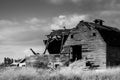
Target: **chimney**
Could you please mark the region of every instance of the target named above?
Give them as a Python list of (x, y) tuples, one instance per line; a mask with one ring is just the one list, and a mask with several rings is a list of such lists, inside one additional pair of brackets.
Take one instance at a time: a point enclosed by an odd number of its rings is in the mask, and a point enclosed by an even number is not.
[(96, 19), (94, 20), (95, 24), (101, 25), (102, 26), (104, 21), (100, 19)]

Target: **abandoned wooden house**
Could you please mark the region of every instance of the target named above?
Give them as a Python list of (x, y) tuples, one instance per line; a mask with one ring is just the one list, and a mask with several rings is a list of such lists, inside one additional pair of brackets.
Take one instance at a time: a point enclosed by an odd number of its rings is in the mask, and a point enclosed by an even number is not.
[[(47, 34), (47, 40), (43, 40), (45, 44), (46, 47), (44, 53), (43, 51), (43, 55), (36, 53), (31, 49), (34, 55), (30, 56), (31, 57), (26, 57), (26, 64), (28, 65), (41, 67), (50, 66), (54, 67), (61, 66), (69, 65), (71, 63), (77, 60), (81, 63), (83, 61), (84, 61), (84, 65), (85, 67), (94, 68), (94, 67), (101, 68), (111, 67), (120, 65), (120, 30), (116, 28), (104, 25), (103, 22), (105, 21), (98, 19), (97, 19), (92, 22), (80, 21), (78, 25), (75, 27), (71, 29), (65, 29), (67, 28), (57, 30), (53, 30), (48, 36)], [(44, 55), (46, 52), (47, 50), (49, 53), (49, 55)]]
[(47, 49), (49, 53), (52, 54), (61, 54), (59, 55), (65, 54), (69, 54), (69, 58), (71, 62), (75, 61), (76, 60), (84, 60), (86, 65), (86, 66), (99, 67), (101, 68), (115, 66), (119, 66), (120, 64), (120, 30), (116, 28), (107, 26), (102, 23), (105, 21), (98, 19), (97, 19), (92, 22), (80, 21), (78, 25), (75, 27), (71, 29), (65, 29), (53, 30), (48, 36), (47, 34), (48, 40), (44, 40), (46, 47), (44, 54), (45, 53)]

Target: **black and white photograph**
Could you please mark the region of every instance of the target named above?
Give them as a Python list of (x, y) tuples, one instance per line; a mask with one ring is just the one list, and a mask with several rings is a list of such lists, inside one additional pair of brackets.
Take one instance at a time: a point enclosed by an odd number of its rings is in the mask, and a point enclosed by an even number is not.
[(0, 0), (0, 80), (120, 80), (120, 0)]

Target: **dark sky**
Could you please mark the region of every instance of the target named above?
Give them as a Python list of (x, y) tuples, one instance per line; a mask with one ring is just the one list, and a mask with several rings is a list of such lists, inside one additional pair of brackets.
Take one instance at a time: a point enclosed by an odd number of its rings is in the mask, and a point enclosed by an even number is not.
[(44, 35), (48, 34), (49, 33), (51, 29), (56, 29), (60, 28), (64, 25), (68, 28), (75, 26), (80, 20), (86, 20), (91, 21), (96, 18), (99, 18), (105, 20), (105, 24), (107, 24), (107, 25), (120, 28), (120, 0), (0, 0), (0, 61), (4, 57), (19, 58), (32, 54), (29, 50), (29, 48), (33, 48), (36, 51), (41, 53), (44, 51), (44, 47), (42, 41), (45, 37)]

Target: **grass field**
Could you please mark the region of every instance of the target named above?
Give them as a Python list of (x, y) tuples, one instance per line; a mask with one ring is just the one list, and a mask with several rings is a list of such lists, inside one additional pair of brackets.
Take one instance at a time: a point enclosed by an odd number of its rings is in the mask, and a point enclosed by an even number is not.
[(0, 74), (0, 80), (120, 80), (120, 68), (105, 69), (101, 70), (87, 71), (82, 71), (81, 69), (77, 68), (63, 67), (65, 68), (60, 69), (62, 70), (52, 71), (40, 69), (37, 69), (37, 70), (33, 68), (11, 68), (1, 69)]

